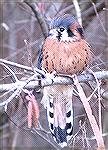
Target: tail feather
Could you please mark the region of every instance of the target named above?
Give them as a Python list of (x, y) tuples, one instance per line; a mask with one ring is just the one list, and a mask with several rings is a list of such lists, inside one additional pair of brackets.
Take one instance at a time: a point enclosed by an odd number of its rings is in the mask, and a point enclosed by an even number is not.
[(49, 127), (51, 132), (53, 136), (55, 141), (62, 147), (68, 146), (67, 145), (68, 141), (72, 138), (73, 126), (73, 117), (72, 100), (72, 86), (63, 86), (62, 89), (60, 84), (60, 87), (54, 86), (56, 87), (50, 87), (50, 89), (47, 88), (48, 94), (49, 95), (47, 101), (47, 116), (49, 124)]
[(69, 100), (66, 106), (66, 125), (67, 137), (67, 141), (69, 141), (71, 139), (73, 131), (73, 110), (72, 103), (72, 99), (70, 99), (70, 102)]

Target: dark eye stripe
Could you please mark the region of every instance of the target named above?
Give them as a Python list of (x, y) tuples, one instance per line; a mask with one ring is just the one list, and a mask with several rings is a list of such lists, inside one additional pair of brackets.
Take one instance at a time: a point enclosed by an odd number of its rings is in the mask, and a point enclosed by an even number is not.
[(82, 28), (81, 28), (77, 28), (77, 30), (83, 38), (84, 35), (83, 30)]
[(72, 37), (75, 36), (73, 32), (68, 28), (67, 30), (68, 36), (68, 37)]

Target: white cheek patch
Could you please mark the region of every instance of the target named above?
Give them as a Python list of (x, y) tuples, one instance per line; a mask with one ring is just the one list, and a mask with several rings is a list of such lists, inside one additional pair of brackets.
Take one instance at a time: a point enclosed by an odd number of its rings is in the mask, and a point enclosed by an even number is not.
[(68, 34), (66, 30), (61, 33), (62, 34), (60, 40), (61, 41), (65, 41), (63, 42), (67, 41), (68, 37), (69, 39)]
[(64, 31), (63, 31), (60, 39), (61, 43), (62, 41), (65, 42), (73, 42), (77, 41), (77, 37), (76, 36), (70, 37), (69, 38), (68, 34), (66, 30)]

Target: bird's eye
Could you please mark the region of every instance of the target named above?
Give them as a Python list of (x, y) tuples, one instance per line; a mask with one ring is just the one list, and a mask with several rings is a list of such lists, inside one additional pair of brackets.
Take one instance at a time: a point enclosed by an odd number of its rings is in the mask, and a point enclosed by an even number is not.
[(62, 27), (60, 29), (61, 33), (62, 32), (66, 29)]

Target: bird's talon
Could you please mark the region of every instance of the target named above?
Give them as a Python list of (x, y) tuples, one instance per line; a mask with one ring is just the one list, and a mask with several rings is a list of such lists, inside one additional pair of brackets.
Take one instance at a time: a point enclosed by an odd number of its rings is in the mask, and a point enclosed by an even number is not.
[(45, 74), (48, 73), (44, 68), (41, 68), (42, 70)]
[(56, 77), (57, 73), (58, 72), (54, 71), (50, 74), (53, 76), (54, 79)]
[(56, 71), (51, 72), (53, 73), (46, 73), (46, 74), (45, 78), (50, 79), (51, 79), (53, 84), (54, 81), (53, 80), (56, 76)]

